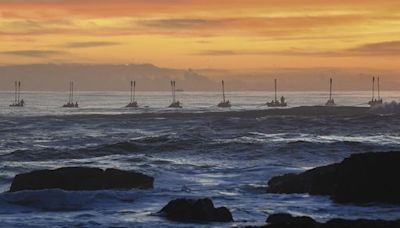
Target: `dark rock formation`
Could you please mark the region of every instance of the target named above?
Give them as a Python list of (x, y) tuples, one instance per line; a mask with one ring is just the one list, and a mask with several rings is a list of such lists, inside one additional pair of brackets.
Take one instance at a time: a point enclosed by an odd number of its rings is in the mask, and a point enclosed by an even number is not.
[(370, 153), (353, 155), (342, 162), (336, 172), (336, 181), (334, 190), (331, 195), (334, 201), (344, 203), (350, 202), (355, 203), (361, 203), (378, 202), (396, 204), (400, 204), (400, 152), (389, 152), (387, 153)]
[(354, 154), (340, 163), (316, 168), (299, 174), (288, 174), (272, 178), (268, 183), (267, 193), (308, 193), (312, 195), (329, 195), (335, 202), (344, 203), (364, 203), (377, 202), (395, 204), (400, 204), (400, 181), (396, 181), (400, 179), (400, 152), (383, 152), (379, 153), (372, 153)]
[(143, 174), (130, 171), (124, 171), (116, 169), (109, 169), (103, 170), (98, 168), (82, 167), (66, 167), (53, 170), (40, 170), (22, 174), (18, 174), (14, 178), (10, 188), (11, 192), (26, 190), (55, 189), (60, 189), (72, 191), (94, 190), (111, 189), (121, 189), (142, 188), (147, 189), (153, 187), (154, 178)]
[(178, 199), (170, 201), (159, 213), (163, 215), (167, 218), (172, 220), (183, 221), (189, 221), (212, 222), (229, 222), (233, 221), (232, 215), (229, 210), (225, 207), (215, 208), (213, 202), (207, 198), (195, 200), (191, 199)]
[(274, 177), (268, 182), (268, 187), (267, 192), (272, 193), (284, 193), (288, 194), (293, 193), (308, 193), (312, 195), (329, 195), (332, 190), (334, 186), (335, 179), (335, 175), (338, 164), (333, 164), (331, 165), (315, 168), (299, 174), (286, 174), (282, 176)]
[(299, 217), (295, 217), (289, 214), (281, 213), (283, 214), (275, 214), (268, 217), (267, 222), (268, 224), (262, 227), (269, 228), (400, 228), (400, 220), (395, 221), (373, 220), (360, 219), (356, 220), (333, 219), (325, 223), (320, 223), (309, 217), (303, 216)]

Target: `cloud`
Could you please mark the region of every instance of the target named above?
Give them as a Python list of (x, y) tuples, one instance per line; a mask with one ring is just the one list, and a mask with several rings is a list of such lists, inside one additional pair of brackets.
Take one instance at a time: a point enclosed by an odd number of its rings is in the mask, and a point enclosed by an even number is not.
[(18, 50), (16, 51), (10, 51), (0, 52), (0, 54), (5, 55), (11, 55), (25, 57), (44, 58), (65, 53), (66, 52), (54, 50)]
[(243, 55), (266, 55), (273, 52), (263, 51), (244, 50), (206, 50), (195, 53), (194, 54), (194, 55), (207, 56), (224, 56)]
[(207, 50), (201, 51), (194, 53), (194, 55), (209, 56), (224, 56), (247, 55), (261, 55), (302, 56), (332, 57), (338, 57), (361, 56), (400, 56), (400, 41), (389, 41), (387, 42), (382, 42), (366, 44), (358, 46), (358, 47), (341, 50), (329, 51), (312, 51), (303, 49), (293, 48), (285, 50), (280, 51), (256, 50)]
[(400, 56), (400, 41), (390, 41), (386, 42), (382, 42), (367, 44), (351, 49), (348, 50), (348, 52), (356, 54), (365, 55), (375, 55), (396, 56)]
[(144, 20), (139, 22), (138, 24), (144, 26), (148, 27), (165, 28), (192, 28), (198, 26), (206, 25), (210, 24), (210, 21), (205, 19), (161, 19), (159, 20)]
[(63, 47), (72, 48), (89, 48), (98, 47), (113, 46), (121, 44), (117, 42), (113, 42), (97, 41), (92, 41), (90, 42), (72, 42), (68, 43)]

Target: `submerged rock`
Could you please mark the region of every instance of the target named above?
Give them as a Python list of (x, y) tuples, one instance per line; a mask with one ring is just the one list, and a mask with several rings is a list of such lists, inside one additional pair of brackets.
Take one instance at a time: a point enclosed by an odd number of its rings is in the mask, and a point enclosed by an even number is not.
[(286, 213), (274, 214), (269, 216), (267, 220), (267, 225), (262, 227), (269, 228), (400, 228), (400, 220), (394, 221), (374, 220), (360, 219), (356, 220), (334, 219), (330, 220), (325, 223), (320, 223), (309, 217), (305, 216), (296, 217)]
[(159, 213), (167, 218), (172, 220), (183, 221), (218, 222), (229, 222), (234, 221), (231, 212), (225, 207), (215, 208), (213, 202), (207, 198), (195, 200), (193, 199), (178, 199), (170, 201), (165, 207), (163, 207)]
[(400, 181), (400, 152), (383, 152), (379, 153), (372, 153), (354, 154), (340, 163), (316, 168), (304, 172), (299, 174), (288, 174), (281, 176), (273, 177), (268, 183), (267, 193), (308, 193), (312, 195), (329, 195), (334, 202), (345, 203), (368, 203), (375, 202), (395, 204), (400, 204)]
[(115, 169), (109, 169), (103, 170), (98, 168), (84, 167), (66, 167), (53, 170), (39, 170), (16, 175), (14, 178), (10, 188), (10, 192), (14, 192), (24, 190), (56, 189), (61, 189), (71, 191), (97, 190), (110, 189), (124, 189), (139, 188), (148, 189), (153, 187), (154, 178), (143, 174), (131, 171), (126, 171)]

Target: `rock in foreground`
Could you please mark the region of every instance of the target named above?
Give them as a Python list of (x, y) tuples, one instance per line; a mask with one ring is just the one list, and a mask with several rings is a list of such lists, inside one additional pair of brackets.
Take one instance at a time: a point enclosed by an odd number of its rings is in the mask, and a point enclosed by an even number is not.
[(98, 168), (84, 167), (66, 167), (53, 170), (39, 170), (17, 175), (15, 176), (10, 188), (10, 192), (14, 192), (24, 190), (56, 189), (61, 189), (69, 191), (101, 190), (106, 189), (124, 189), (139, 188), (148, 189), (153, 187), (154, 178), (143, 174), (130, 171), (126, 171), (115, 169), (109, 169), (103, 170)]
[(207, 198), (203, 199), (194, 200), (192, 199), (178, 199), (170, 201), (160, 212), (164, 216), (169, 219), (179, 221), (188, 221), (211, 222), (230, 222), (234, 220), (228, 208), (224, 207), (215, 208), (213, 202)]
[(312, 195), (329, 195), (335, 202), (344, 203), (368, 203), (375, 202), (395, 204), (400, 204), (400, 181), (400, 152), (382, 152), (380, 153), (372, 153), (354, 154), (340, 163), (316, 168), (299, 174), (288, 174), (272, 178), (268, 183), (267, 193), (308, 193)]
[(280, 214), (275, 214), (268, 217), (267, 222), (268, 224), (263, 227), (268, 228), (400, 228), (400, 220), (395, 221), (373, 220), (360, 219), (356, 220), (333, 219), (325, 223), (320, 223), (309, 217), (303, 216), (299, 217), (295, 217), (289, 214), (282, 213)]

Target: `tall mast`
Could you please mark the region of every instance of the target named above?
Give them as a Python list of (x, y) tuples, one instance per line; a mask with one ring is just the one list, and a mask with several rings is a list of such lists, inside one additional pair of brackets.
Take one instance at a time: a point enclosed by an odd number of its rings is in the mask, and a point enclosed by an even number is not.
[(133, 101), (135, 101), (135, 93), (136, 81), (133, 81)]
[(173, 103), (175, 103), (174, 87), (174, 81), (171, 80), (171, 85), (172, 99)]
[(225, 102), (225, 95), (224, 84), (224, 80), (222, 80), (222, 84), (223, 96), (223, 102)]
[(132, 104), (133, 100), (133, 81), (131, 81), (130, 84), (131, 85), (130, 90), (130, 101)]
[(378, 79), (378, 86), (377, 84), (378, 88), (378, 98), (380, 101), (380, 77), (376, 78)]
[(17, 101), (19, 104), (20, 100), (20, 96), (21, 86), (21, 81), (18, 81), (18, 97)]
[(376, 99), (375, 98), (375, 77), (373, 77), (372, 90), (372, 100)]
[(71, 86), (72, 84), (71, 91), (72, 91), (71, 94), (71, 101), (73, 104), (74, 96), (74, 83), (72, 80)]
[(331, 101), (332, 97), (332, 78), (330, 78), (330, 96), (329, 98)]
[(72, 95), (71, 97), (72, 89), (72, 81), (70, 81), (69, 84), (69, 96), (68, 103), (72, 103), (71, 99)]
[(15, 82), (15, 90), (14, 103), (17, 103), (17, 85), (18, 85), (16, 80)]
[(174, 79), (173, 84), (173, 99), (175, 103), (176, 100), (176, 83)]
[(277, 101), (277, 79), (274, 80), (275, 84), (274, 82), (275, 86), (275, 101)]

